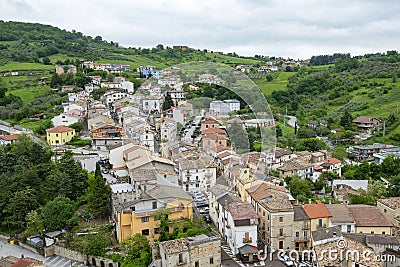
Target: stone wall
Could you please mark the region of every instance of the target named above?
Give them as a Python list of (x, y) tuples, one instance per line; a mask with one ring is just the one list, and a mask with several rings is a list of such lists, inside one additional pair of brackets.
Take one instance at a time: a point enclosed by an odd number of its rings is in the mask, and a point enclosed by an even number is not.
[(0, 234), (0, 241), (4, 242), (8, 242), (8, 241), (10, 237), (3, 235)]
[(45, 257), (49, 257), (53, 255), (55, 255), (74, 260), (74, 261), (81, 262), (88, 264), (92, 266), (105, 267), (119, 267), (118, 263), (114, 262), (110, 259), (105, 258), (86, 255), (82, 253), (64, 248), (56, 245), (51, 245), (53, 246), (46, 247), (44, 253), (45, 253)]

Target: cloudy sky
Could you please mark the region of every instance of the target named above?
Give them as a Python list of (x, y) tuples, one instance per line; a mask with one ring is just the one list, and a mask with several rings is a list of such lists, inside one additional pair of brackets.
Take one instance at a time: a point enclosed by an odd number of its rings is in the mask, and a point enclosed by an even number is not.
[(101, 35), (106, 40), (118, 42), (123, 46), (152, 47), (160, 43), (167, 45), (186, 45), (195, 48), (227, 52), (235, 52), (241, 55), (253, 55), (258, 54), (306, 59), (313, 55), (328, 54), (339, 52), (357, 55), (374, 52), (384, 52), (388, 50), (400, 50), (400, 1), (392, 0), (239, 0), (154, 0), (147, 1), (129, 0), (110, 1), (97, 0), (0, 0), (0, 20), (34, 22), (53, 25), (67, 30), (75, 30), (91, 36)]

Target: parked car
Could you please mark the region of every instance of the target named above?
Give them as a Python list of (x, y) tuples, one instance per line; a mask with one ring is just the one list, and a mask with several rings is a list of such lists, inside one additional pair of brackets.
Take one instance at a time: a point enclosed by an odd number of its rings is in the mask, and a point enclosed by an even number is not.
[(202, 214), (208, 214), (209, 212), (209, 208), (208, 207), (204, 207), (204, 208), (199, 209), (199, 213)]
[(104, 174), (108, 174), (108, 170), (106, 169), (102, 169), (102, 173)]
[(212, 221), (210, 215), (207, 214), (203, 216), (205, 222), (207, 223), (211, 223)]
[(285, 255), (284, 254), (281, 261), (287, 266), (295, 266), (293, 261), (289, 256)]
[(207, 207), (209, 207), (209, 204), (207, 202), (203, 201), (204, 202), (195, 202), (195, 206), (198, 208)]

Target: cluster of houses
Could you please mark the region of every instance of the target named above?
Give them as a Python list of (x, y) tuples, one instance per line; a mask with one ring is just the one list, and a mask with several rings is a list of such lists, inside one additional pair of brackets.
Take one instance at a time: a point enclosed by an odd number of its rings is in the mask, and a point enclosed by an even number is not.
[[(310, 250), (318, 253), (342, 240), (347, 242), (349, 250), (368, 250), (374, 255), (385, 253), (399, 257), (398, 251), (400, 244), (397, 238), (400, 227), (400, 197), (377, 200), (377, 206), (349, 205), (349, 196), (367, 188), (368, 181), (333, 180), (332, 185), (332, 195), (339, 204), (325, 204), (320, 201), (299, 204), (285, 186), (283, 178), (296, 175), (302, 179), (310, 178), (315, 182), (323, 172), (331, 172), (341, 177), (342, 162), (325, 150), (312, 152), (304, 151), (294, 152), (287, 148), (275, 148), (264, 151), (239, 154), (230, 145), (227, 127), (228, 123), (240, 123), (244, 129), (250, 127), (274, 127), (274, 119), (222, 120), (229, 112), (240, 110), (240, 102), (232, 99), (211, 102), (209, 109), (206, 113), (194, 109), (192, 104), (185, 100), (182, 80), (174, 68), (159, 70), (151, 66), (142, 66), (137, 69), (143, 77), (150, 78), (143, 85), (140, 91), (133, 94), (133, 85), (122, 77), (116, 77), (113, 82), (103, 82), (99, 76), (92, 76), (92, 82), (81, 89), (68, 93), (68, 102), (63, 103), (63, 113), (51, 119), (54, 127), (46, 130), (47, 143), (57, 148), (72, 140), (77, 134), (71, 125), (80, 121), (84, 126), (84, 135), (92, 141), (92, 148), (108, 158), (114, 180), (110, 183), (112, 204), (112, 217), (115, 223), (118, 241), (121, 242), (130, 236), (139, 233), (154, 241), (160, 236), (160, 214), (165, 212), (170, 220), (193, 219), (197, 204), (190, 194), (194, 192), (204, 192), (208, 197), (209, 215), (217, 231), (212, 233), (153, 244), (153, 261), (151, 266), (220, 266), (222, 249), (234, 254), (239, 254), (242, 261), (250, 263), (259, 261), (258, 254), (260, 247), (265, 245), (270, 251), (283, 250), (300, 252)], [(378, 162), (390, 154), (399, 155), (400, 148), (376, 144), (372, 146), (354, 146), (348, 150), (363, 159), (375, 157)], [(186, 139), (179, 135), (179, 127), (197, 128), (198, 137)], [(198, 77), (198, 82), (221, 84), (221, 79), (217, 75), (203, 74)], [(99, 100), (94, 100), (90, 94), (99, 87), (108, 88)], [(163, 110), (163, 103), (168, 93), (176, 105), (167, 110)], [(355, 259), (352, 266), (380, 266), (378, 262), (368, 263)], [(318, 266), (331, 266), (327, 257), (318, 257)], [(0, 143), (12, 142), (13, 136), (0, 136)], [(265, 170), (275, 170), (280, 177), (273, 177)], [(88, 68), (100, 67), (92, 62), (84, 62)], [(189, 89), (198, 90), (198, 85), (190, 84)], [(221, 238), (226, 242), (227, 246), (221, 247)], [(367, 122), (363, 122), (362, 127), (367, 127)]]

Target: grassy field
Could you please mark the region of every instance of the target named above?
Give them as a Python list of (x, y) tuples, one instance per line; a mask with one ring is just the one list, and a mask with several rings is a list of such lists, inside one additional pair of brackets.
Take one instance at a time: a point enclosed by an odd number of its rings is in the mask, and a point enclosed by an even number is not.
[(292, 76), (296, 74), (295, 72), (280, 72), (278, 77), (272, 81), (270, 82), (269, 82), (265, 79), (254, 79), (254, 81), (263, 93), (265, 95), (270, 95), (273, 91), (280, 90), (286, 90), (288, 82), (288, 79)]
[(8, 63), (2, 66), (0, 66), (0, 70), (1, 72), (8, 71), (16, 71), (35, 70), (54, 70), (54, 66), (52, 65), (44, 65), (40, 63), (30, 63), (12, 62), (8, 62)]
[(42, 86), (39, 86), (35, 88), (34, 87), (22, 88), (18, 90), (13, 90), (7, 91), (6, 95), (11, 94), (12, 94), (21, 98), (24, 103), (26, 103), (33, 100), (34, 99), (36, 95), (41, 95), (45, 93), (45, 92), (49, 90), (50, 89)]

